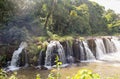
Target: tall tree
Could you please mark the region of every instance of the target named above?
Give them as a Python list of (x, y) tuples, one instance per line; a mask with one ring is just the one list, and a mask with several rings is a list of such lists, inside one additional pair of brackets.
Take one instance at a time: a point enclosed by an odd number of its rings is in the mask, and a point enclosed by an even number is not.
[[(94, 34), (95, 33), (105, 32), (107, 30), (107, 26), (105, 22), (105, 19), (103, 15), (105, 11), (103, 6), (101, 6), (94, 2), (91, 2), (91, 4), (89, 6), (90, 20), (89, 22), (92, 29), (92, 33)], [(98, 28), (99, 28), (99, 29), (98, 30)]]

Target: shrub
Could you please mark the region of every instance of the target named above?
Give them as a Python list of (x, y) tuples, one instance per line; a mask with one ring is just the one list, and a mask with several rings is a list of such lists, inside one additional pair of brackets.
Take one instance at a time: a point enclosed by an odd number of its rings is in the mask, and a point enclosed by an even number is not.
[(7, 75), (5, 71), (1, 69), (0, 72), (0, 79), (7, 79)]
[(36, 77), (36, 79), (41, 79), (40, 74), (37, 74)]
[(81, 70), (79, 70), (77, 74), (72, 77), (71, 79), (100, 79), (100, 75), (95, 73), (95, 75), (91, 70), (83, 69)]

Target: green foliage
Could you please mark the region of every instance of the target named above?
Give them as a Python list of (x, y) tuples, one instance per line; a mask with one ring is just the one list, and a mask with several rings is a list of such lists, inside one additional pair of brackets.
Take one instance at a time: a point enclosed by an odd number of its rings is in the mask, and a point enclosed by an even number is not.
[[(92, 34), (94, 34), (102, 32), (107, 32), (108, 29), (107, 28), (106, 18), (105, 20), (104, 15), (105, 11), (103, 6), (101, 6), (94, 2), (91, 2), (91, 5), (87, 5), (89, 6), (89, 16), (90, 16), (89, 20), (89, 24), (91, 28)], [(98, 30), (98, 28), (99, 28), (99, 29)]]
[(85, 69), (81, 69), (83, 70), (78, 71), (78, 73), (70, 79), (100, 79), (100, 75), (98, 74), (96, 74), (92, 73), (92, 71)]
[(47, 11), (47, 5), (45, 4), (42, 5), (42, 10), (45, 11)]
[(35, 36), (34, 40), (36, 41), (35, 47), (37, 47), (36, 51), (37, 49), (37, 52), (41, 50), (44, 51), (46, 50), (48, 44), (47, 39), (51, 37), (45, 36), (40, 36), (42, 37), (38, 37), (36, 38)]
[(59, 62), (59, 57), (57, 55), (55, 60), (57, 69), (59, 70), (60, 66), (61, 64), (62, 66), (62, 62)]
[(59, 57), (57, 55), (55, 61), (56, 62), (56, 66), (57, 70), (53, 69), (50, 74), (49, 74), (47, 79), (60, 79), (61, 76), (60, 71), (60, 67), (62, 64), (62, 62), (59, 62)]
[(36, 77), (36, 79), (41, 79), (40, 74), (37, 74)]
[(49, 31), (47, 31), (47, 33), (49, 37), (53, 37), (53, 33)]
[(7, 79), (8, 76), (7, 75), (5, 71), (1, 69), (0, 72), (0, 79)]
[(29, 41), (27, 49), (30, 54), (32, 54), (36, 55), (39, 51), (38, 46), (37, 48), (37, 43), (35, 43), (31, 42), (31, 44)]
[(4, 23), (5, 25), (7, 21), (8, 22), (11, 18), (9, 17), (12, 17), (14, 15), (15, 5), (16, 4), (13, 4), (11, 0), (0, 0), (0, 28), (3, 27)]
[(11, 79), (19, 79), (16, 77), (17, 73), (17, 72), (15, 72), (8, 78)]
[(1, 64), (5, 64), (6, 62), (6, 55), (2, 55), (2, 57), (0, 54), (0, 60)]
[(105, 15), (106, 16), (104, 16), (106, 20), (109, 33), (114, 33), (112, 34), (116, 33), (120, 33), (119, 29), (120, 27), (120, 19), (118, 15), (112, 10), (108, 10)]
[(71, 10), (70, 15), (71, 16), (77, 16), (77, 12), (75, 10)]
[[(2, 28), (2, 26), (6, 26), (3, 24), (7, 24), (7, 22), (11, 19), (16, 18), (14, 19), (18, 20), (18, 26), (15, 24), (16, 26), (14, 27), (18, 27), (21, 22), (22, 21), (25, 19), (25, 21), (28, 19), (30, 20), (30, 23), (26, 23), (19, 27), (23, 27), (25, 24), (25, 27), (29, 29), (36, 28), (40, 27), (41, 30), (38, 32), (41, 33), (41, 34), (46, 32), (48, 34), (48, 36), (52, 37), (55, 33), (55, 38), (57, 33), (57, 35), (67, 35), (71, 34), (76, 35), (74, 34), (83, 35), (90, 35), (98, 33), (103, 34), (105, 34), (102, 32), (106, 32), (106, 34), (110, 34), (119, 33), (118, 27), (120, 26), (119, 19), (120, 21), (119, 15), (117, 15), (114, 11), (110, 10), (107, 11), (106, 12), (104, 7), (97, 4), (97, 3), (89, 1), (90, 0), (55, 0), (36, 0), (34, 1), (35, 5), (35, 7), (31, 9), (33, 11), (29, 13), (24, 17), (23, 17), (20, 19), (15, 19), (21, 17), (15, 16), (13, 18), (14, 12), (18, 6), (11, 2), (13, 0), (1, 0), (0, 3), (0, 28)], [(34, 26), (32, 27), (28, 27), (29, 25)], [(7, 33), (7, 34), (11, 34), (12, 33)], [(29, 16), (30, 18), (26, 18)], [(31, 29), (30, 32), (32, 33)], [(18, 15), (20, 13), (19, 11)], [(10, 29), (12, 26), (11, 24), (11, 26)], [(37, 30), (39, 29), (34, 29)], [(4, 35), (7, 36), (6, 34)], [(40, 39), (43, 40), (45, 39)], [(6, 27), (5, 29), (7, 29)], [(44, 30), (45, 32), (43, 32)], [(13, 33), (12, 35), (14, 35)], [(24, 35), (23, 33), (22, 35)], [(37, 27), (34, 27), (35, 26)]]
[(38, 37), (34, 40), (37, 40), (43, 42), (47, 40), (47, 37), (45, 36), (42, 36)]
[(29, 61), (30, 65), (35, 65), (37, 62), (38, 57), (40, 50), (40, 49), (37, 44), (35, 41), (35, 43), (31, 42), (31, 44), (29, 41), (28, 46), (26, 49), (29, 57)]
[(17, 72), (15, 72), (8, 78), (7, 73), (7, 72), (1, 69), (0, 72), (0, 79), (18, 79), (16, 76), (17, 74)]
[(29, 36), (28, 32), (25, 28), (21, 28), (21, 29), (15, 26), (14, 26), (8, 30), (4, 30), (7, 31), (2, 35), (2, 39), (5, 40), (3, 42), (7, 43), (11, 44), (9, 43), (14, 44), (18, 44), (23, 41), (24, 41), (29, 38)]

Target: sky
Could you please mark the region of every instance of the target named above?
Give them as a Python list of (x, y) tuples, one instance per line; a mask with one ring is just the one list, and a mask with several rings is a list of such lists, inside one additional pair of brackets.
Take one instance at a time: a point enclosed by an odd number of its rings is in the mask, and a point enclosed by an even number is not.
[(94, 1), (105, 7), (106, 11), (108, 9), (111, 9), (115, 11), (115, 12), (120, 14), (120, 0), (91, 0), (89, 1)]

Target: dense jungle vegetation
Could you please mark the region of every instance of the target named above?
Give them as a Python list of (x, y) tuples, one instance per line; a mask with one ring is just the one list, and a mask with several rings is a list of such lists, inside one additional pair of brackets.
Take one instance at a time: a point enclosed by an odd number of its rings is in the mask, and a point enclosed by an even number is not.
[(76, 35), (89, 36), (98, 34), (101, 35), (110, 35), (119, 33), (120, 25), (120, 15), (115, 13), (113, 10), (109, 10), (105, 11), (105, 8), (94, 2), (92, 2), (88, 0), (32, 0), (28, 1), (20, 0), (21, 1), (13, 0), (0, 0), (0, 42), (5, 43), (9, 43), (17, 41), (21, 41), (32, 36), (40, 36), (52, 34), (56, 34), (61, 36), (66, 35)]

